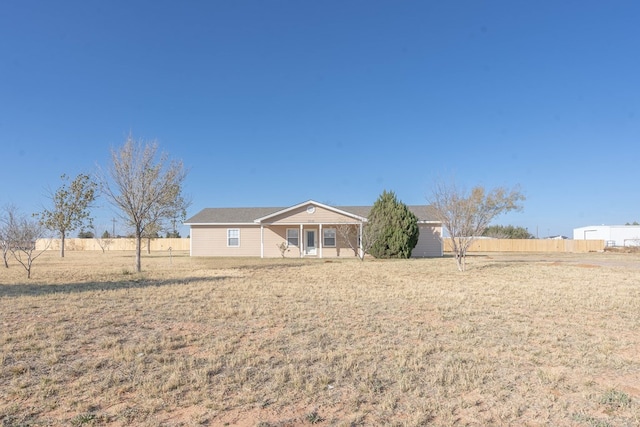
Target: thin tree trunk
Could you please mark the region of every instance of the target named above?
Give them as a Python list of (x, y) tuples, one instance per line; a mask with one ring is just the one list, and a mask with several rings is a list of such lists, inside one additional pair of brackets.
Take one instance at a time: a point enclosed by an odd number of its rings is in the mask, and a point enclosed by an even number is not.
[(67, 233), (62, 232), (61, 235), (61, 240), (60, 253), (60, 257), (63, 258), (64, 258), (65, 244), (65, 234)]
[(142, 237), (140, 233), (136, 231), (136, 261), (135, 259), (136, 267), (136, 272), (141, 272), (141, 243)]

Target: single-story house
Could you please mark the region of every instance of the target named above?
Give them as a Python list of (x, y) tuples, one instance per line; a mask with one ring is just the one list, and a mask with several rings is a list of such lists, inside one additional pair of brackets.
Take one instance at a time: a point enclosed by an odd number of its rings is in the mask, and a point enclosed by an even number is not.
[(573, 240), (604, 240), (607, 246), (617, 246), (621, 247), (630, 246), (640, 246), (640, 226), (636, 225), (601, 225), (597, 226), (587, 226), (573, 229)]
[[(357, 256), (362, 249), (360, 245), (363, 225), (366, 221), (372, 206), (331, 206), (311, 200), (288, 207), (205, 208), (184, 223), (190, 227), (190, 256), (232, 256), (268, 258), (282, 256), (281, 248), (287, 257), (307, 257), (328, 258)], [(443, 255), (442, 226), (440, 222), (434, 220), (429, 206), (407, 206), (417, 216), (420, 234), (418, 243), (412, 253), (412, 257), (434, 257)]]

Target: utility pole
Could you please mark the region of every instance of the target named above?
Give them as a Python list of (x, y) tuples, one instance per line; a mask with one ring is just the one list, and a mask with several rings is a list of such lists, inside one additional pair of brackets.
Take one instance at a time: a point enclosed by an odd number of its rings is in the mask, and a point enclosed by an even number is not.
[(112, 228), (112, 238), (115, 238), (116, 237), (115, 232), (115, 225), (116, 221), (115, 218), (112, 218), (113, 227)]

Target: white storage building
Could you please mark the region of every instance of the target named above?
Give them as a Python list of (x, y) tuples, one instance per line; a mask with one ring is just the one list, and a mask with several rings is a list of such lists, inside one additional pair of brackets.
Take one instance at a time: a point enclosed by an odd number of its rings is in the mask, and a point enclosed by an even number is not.
[(598, 226), (587, 226), (573, 229), (573, 240), (604, 240), (607, 246), (640, 246), (640, 226), (634, 225), (602, 225)]

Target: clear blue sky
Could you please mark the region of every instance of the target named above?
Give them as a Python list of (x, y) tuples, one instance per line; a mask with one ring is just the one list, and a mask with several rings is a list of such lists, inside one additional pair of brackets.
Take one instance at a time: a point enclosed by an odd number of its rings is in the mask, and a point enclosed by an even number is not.
[[(424, 204), (435, 180), (454, 178), (460, 185), (519, 186), (527, 197), (523, 212), (500, 217), (496, 223), (523, 226), (540, 235), (571, 234), (574, 227), (640, 221), (640, 24), (640, 1), (374, 1), (370, 0), (312, 1), (289, 0), (221, 1), (53, 1), (7, 0), (0, 4), (0, 152), (2, 169), (0, 204), (14, 204), (27, 214), (47, 206), (47, 188), (57, 189), (62, 172), (72, 176), (108, 164), (110, 148), (122, 146), (129, 131), (136, 139), (157, 140), (162, 150), (183, 161), (190, 170), (184, 191), (193, 199), (189, 217), (205, 207), (256, 206), (289, 206), (310, 199), (337, 205), (372, 204), (383, 190), (392, 190), (406, 204)], [(98, 225), (109, 227), (113, 213), (105, 206), (96, 211)]]

